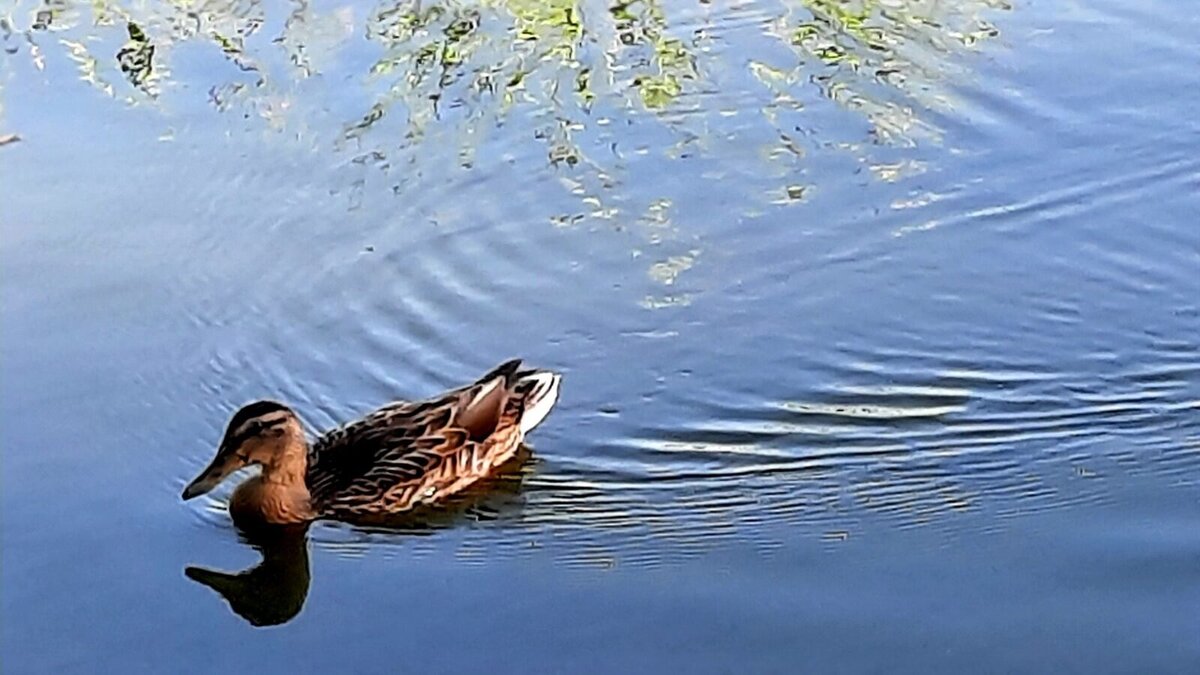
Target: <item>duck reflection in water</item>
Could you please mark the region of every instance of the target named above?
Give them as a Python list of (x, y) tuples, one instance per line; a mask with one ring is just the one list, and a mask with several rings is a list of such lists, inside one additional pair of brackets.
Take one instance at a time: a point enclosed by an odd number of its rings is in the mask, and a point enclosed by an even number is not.
[(262, 560), (258, 565), (238, 573), (230, 573), (194, 566), (186, 567), (185, 574), (188, 578), (211, 588), (223, 596), (233, 611), (254, 626), (269, 626), (283, 624), (295, 617), (303, 608), (310, 585), (310, 563), (308, 553), (307, 525), (290, 528), (280, 528), (272, 532), (243, 533), (246, 541), (262, 554)]
[[(225, 599), (232, 611), (254, 626), (262, 627), (284, 624), (296, 617), (305, 605), (311, 581), (308, 523), (296, 526), (248, 528), (239, 529), (242, 539), (261, 554), (262, 560), (257, 565), (239, 572), (227, 572), (189, 565), (184, 571), (187, 578), (213, 589)], [(352, 523), (359, 531), (406, 536), (422, 536), (468, 521), (498, 520), (516, 515), (521, 510), (520, 489), (524, 478), (532, 468), (531, 453), (523, 446), (514, 458), (502, 466), (499, 473), (474, 485), (444, 503), (389, 517), (381, 517)]]

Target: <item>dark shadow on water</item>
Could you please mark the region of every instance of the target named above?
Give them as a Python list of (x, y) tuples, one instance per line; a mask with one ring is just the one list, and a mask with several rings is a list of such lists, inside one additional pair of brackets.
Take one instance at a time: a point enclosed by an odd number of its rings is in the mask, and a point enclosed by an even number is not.
[(254, 626), (270, 626), (286, 623), (299, 614), (306, 600), (310, 584), (307, 528), (283, 528), (278, 532), (247, 535), (246, 539), (263, 557), (262, 561), (253, 567), (238, 573), (229, 573), (196, 566), (188, 566), (184, 572), (188, 578), (211, 588), (224, 597), (233, 611)]
[[(226, 572), (193, 565), (185, 568), (184, 576), (214, 590), (224, 598), (233, 612), (255, 627), (282, 625), (294, 619), (304, 607), (311, 582), (308, 525), (297, 527), (284, 527), (261, 530), (239, 530), (241, 539), (260, 553), (262, 559), (257, 565), (239, 572)], [(504, 466), (496, 476), (478, 483), (462, 493), (435, 507), (423, 507), (406, 513), (349, 524), (356, 529), (399, 536), (428, 534), (467, 522), (491, 521), (500, 519), (520, 510), (519, 493), (523, 479), (531, 467), (531, 453), (523, 447), (516, 457)]]

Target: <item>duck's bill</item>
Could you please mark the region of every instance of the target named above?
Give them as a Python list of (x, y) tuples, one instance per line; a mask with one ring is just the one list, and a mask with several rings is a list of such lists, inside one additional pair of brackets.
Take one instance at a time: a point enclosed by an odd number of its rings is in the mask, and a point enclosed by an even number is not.
[(182, 497), (185, 501), (207, 493), (214, 489), (233, 470), (229, 463), (222, 456), (218, 456), (208, 467), (183, 490)]
[(220, 480), (219, 478), (213, 479), (206, 474), (202, 474), (189, 484), (185, 488), (182, 493), (183, 500), (188, 500), (207, 493), (216, 487)]
[(181, 497), (186, 500), (208, 493), (220, 484), (228, 475), (245, 466), (245, 462), (239, 457), (223, 448), (218, 450), (217, 455), (206, 469), (185, 488)]

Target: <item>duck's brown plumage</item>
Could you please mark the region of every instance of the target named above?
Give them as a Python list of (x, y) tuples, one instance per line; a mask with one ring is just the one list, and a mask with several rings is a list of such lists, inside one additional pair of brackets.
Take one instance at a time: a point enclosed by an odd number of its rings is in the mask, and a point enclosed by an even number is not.
[(527, 378), (537, 371), (519, 372), (520, 361), (509, 361), (471, 385), (426, 401), (397, 403), (380, 409), (361, 419), (326, 433), (311, 447), (306, 478), (315, 510), (340, 516), (399, 511), (448, 496), (490, 473), (513, 456), (524, 437), (519, 423), (536, 380)]
[(294, 413), (281, 403), (259, 402), (248, 405), (234, 415), (214, 463), (184, 491), (185, 499), (213, 488), (226, 474), (248, 463), (263, 464), (263, 473), (238, 487), (230, 506), (236, 520), (259, 519), (275, 523), (297, 522), (322, 517), (349, 519), (400, 512), (444, 499), (486, 476), (514, 456), (527, 433), (542, 420), (556, 400), (559, 376), (547, 371), (522, 370), (519, 359), (502, 364), (475, 383), (420, 402), (396, 402), (324, 434), (308, 447)]

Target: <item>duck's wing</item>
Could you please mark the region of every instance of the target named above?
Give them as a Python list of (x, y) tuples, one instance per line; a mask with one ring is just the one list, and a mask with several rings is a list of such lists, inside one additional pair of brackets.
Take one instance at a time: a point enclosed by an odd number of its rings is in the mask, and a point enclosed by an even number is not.
[(508, 361), (473, 384), (422, 402), (392, 404), (325, 435), (314, 444), (306, 478), (315, 509), (328, 515), (347, 516), (403, 510), (450, 494), (487, 475), (497, 465), (508, 459), (519, 444), (522, 436), (520, 421), (524, 400), (511, 385), (518, 380), (519, 361)]
[[(394, 401), (356, 420), (325, 432), (310, 448), (308, 458), (310, 473), (315, 466), (322, 464), (331, 469), (344, 458), (336, 457), (347, 450), (361, 452), (365, 446), (370, 446), (388, 439), (374, 438), (385, 432), (411, 435), (423, 427), (433, 426), (437, 421), (437, 413), (444, 409), (453, 409), (463, 397), (500, 378), (508, 379), (517, 376), (521, 360), (514, 359), (503, 363), (472, 384), (448, 391), (430, 399), (415, 401)], [(370, 461), (370, 457), (358, 458), (363, 461)]]

